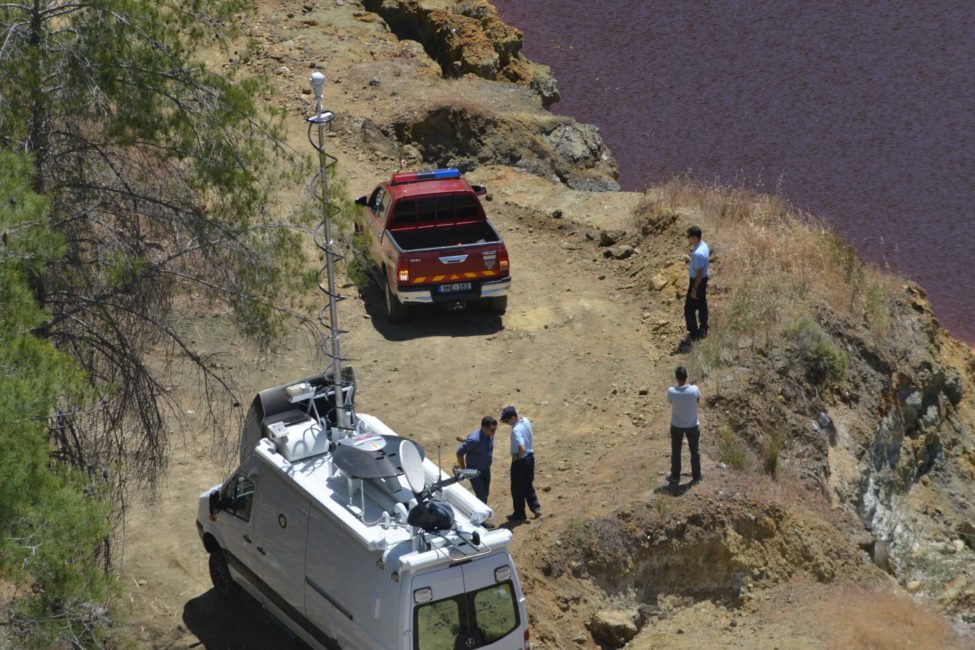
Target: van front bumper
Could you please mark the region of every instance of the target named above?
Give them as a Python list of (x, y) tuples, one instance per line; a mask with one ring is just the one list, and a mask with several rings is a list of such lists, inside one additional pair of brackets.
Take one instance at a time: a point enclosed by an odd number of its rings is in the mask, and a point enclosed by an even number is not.
[(495, 280), (478, 282), (473, 282), (471, 291), (442, 293), (437, 290), (437, 285), (415, 288), (407, 288), (399, 287), (398, 292), (398, 297), (401, 302), (412, 304), (427, 304), (477, 300), (502, 297), (508, 295), (511, 282), (510, 276)]

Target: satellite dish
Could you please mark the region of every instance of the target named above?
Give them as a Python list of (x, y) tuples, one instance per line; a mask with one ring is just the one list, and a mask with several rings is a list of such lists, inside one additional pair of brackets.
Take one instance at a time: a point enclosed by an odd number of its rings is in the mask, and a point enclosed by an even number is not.
[(399, 449), (399, 457), (400, 465), (405, 475), (407, 482), (414, 493), (422, 492), (425, 487), (425, 476), (423, 466), (423, 461), (416, 446), (412, 441), (404, 439), (400, 442)]

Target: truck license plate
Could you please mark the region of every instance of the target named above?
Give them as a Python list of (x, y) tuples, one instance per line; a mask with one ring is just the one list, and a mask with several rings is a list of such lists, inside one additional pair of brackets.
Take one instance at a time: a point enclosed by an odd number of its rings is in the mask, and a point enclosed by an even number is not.
[(443, 284), (438, 286), (439, 293), (449, 293), (469, 291), (472, 289), (472, 283), (468, 282), (459, 283)]

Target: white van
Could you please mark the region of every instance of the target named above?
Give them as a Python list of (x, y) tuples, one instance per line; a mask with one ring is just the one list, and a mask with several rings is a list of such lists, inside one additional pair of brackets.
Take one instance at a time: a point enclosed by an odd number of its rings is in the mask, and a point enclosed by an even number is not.
[(316, 648), (414, 650), (519, 649), (530, 648), (525, 600), (508, 546), (511, 531), (482, 527), (494, 512), (457, 483), (466, 476), (462, 470), (448, 477), (411, 441), (397, 435), (377, 418), (359, 414), (351, 433), (332, 426), (334, 390), (321, 376), (264, 391), (255, 398), (243, 430), (240, 465), (223, 484), (201, 494), (197, 526), (209, 559), (211, 577), (219, 596), (233, 600), (244, 589), (309, 645)]

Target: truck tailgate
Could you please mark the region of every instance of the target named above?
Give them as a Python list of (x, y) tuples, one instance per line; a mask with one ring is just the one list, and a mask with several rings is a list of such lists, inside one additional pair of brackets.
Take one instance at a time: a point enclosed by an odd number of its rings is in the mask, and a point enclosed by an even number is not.
[[(409, 281), (400, 283), (401, 288), (435, 285), (471, 284), (471, 286), (450, 287), (456, 291), (468, 291), (474, 285), (487, 280), (496, 279), (508, 273), (500, 271), (503, 244), (499, 242), (403, 252), (403, 256), (408, 261)], [(442, 286), (441, 290), (448, 289)]]

